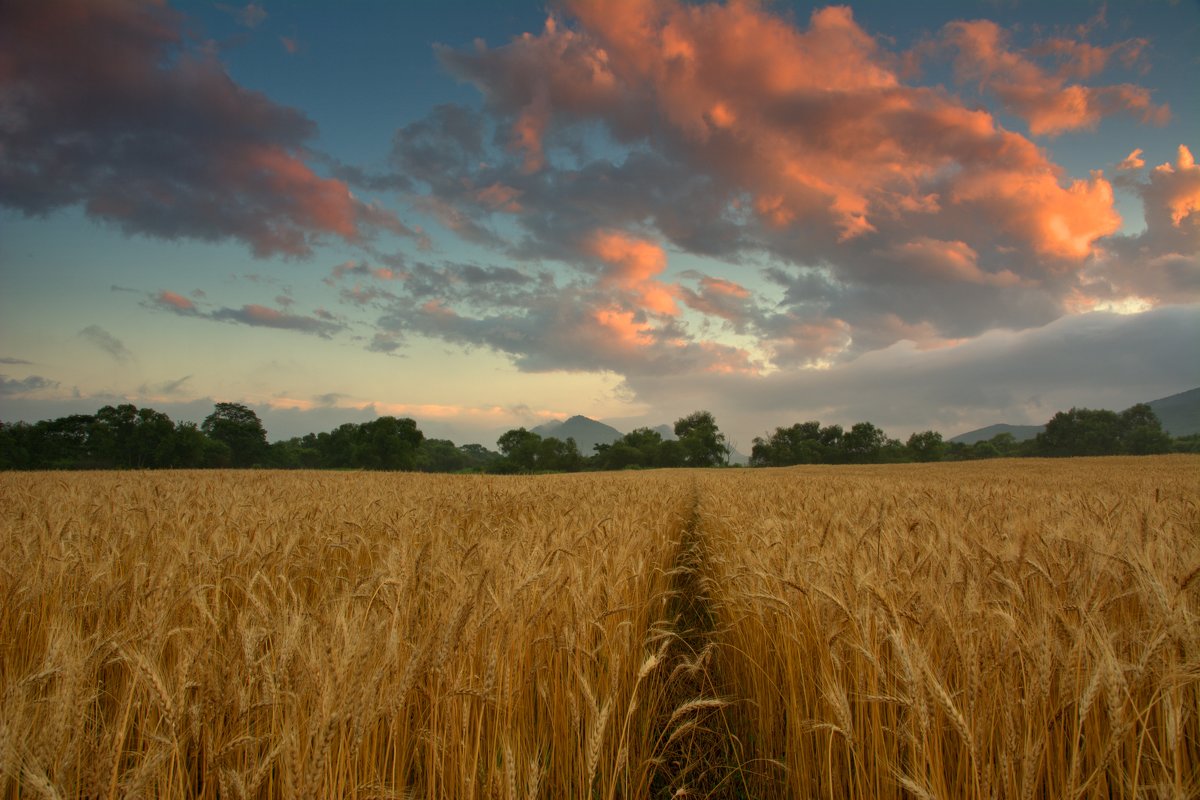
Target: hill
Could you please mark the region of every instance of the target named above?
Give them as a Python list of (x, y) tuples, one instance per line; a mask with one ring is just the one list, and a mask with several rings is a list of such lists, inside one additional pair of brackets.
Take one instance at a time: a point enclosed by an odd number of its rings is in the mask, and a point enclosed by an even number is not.
[[(1173, 436), (1182, 436), (1200, 433), (1200, 388), (1195, 388), (1177, 394), (1151, 401), (1147, 403), (1155, 412), (1162, 424), (1163, 429)], [(999, 434), (1010, 432), (1018, 442), (1031, 439), (1044, 430), (1045, 425), (1013, 425), (1001, 423), (987, 426), (960, 434), (949, 439), (950, 442), (959, 442), (970, 445), (980, 441), (986, 441)], [(1113, 409), (1119, 411), (1125, 409)]]
[(1009, 433), (1018, 441), (1023, 441), (1035, 438), (1037, 434), (1044, 430), (1045, 425), (1013, 425), (1001, 423), (991, 425), (964, 433), (951, 438), (950, 442), (962, 443), (970, 445), (980, 441), (986, 441), (1000, 434)]
[(1148, 403), (1159, 418), (1165, 431), (1176, 437), (1200, 433), (1200, 388), (1196, 388), (1156, 400)]
[(569, 438), (574, 438), (580, 452), (587, 456), (593, 455), (595, 444), (610, 444), (624, 435), (613, 427), (581, 415), (576, 415), (563, 422), (549, 422), (531, 429), (535, 433), (543, 437), (554, 437), (564, 441)]

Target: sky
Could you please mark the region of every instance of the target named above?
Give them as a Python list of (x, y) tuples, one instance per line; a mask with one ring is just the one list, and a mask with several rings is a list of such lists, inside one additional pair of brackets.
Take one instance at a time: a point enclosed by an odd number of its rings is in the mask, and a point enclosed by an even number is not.
[(812, 419), (845, 425), (868, 419), (896, 438), (930, 428), (949, 436), (992, 423), (1035, 424), (1070, 406), (1120, 408), (1200, 386), (1200, 113), (1193, 77), (1200, 72), (1200, 3), (883, 2), (825, 5), (796, 2), (616, 0), (293, 3), (19, 0), (0, 5), (0, 421), (35, 421), (127, 401), (199, 423), (216, 402), (242, 402), (257, 411), (273, 440), (388, 415), (414, 417), (426, 435), (491, 445), (503, 430), (581, 414), (630, 430), (707, 409), (741, 451), (776, 427)]

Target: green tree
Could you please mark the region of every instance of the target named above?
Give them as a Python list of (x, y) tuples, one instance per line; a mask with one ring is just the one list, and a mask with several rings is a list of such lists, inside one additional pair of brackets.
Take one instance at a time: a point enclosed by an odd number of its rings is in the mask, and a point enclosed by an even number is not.
[(787, 466), (791, 465), (819, 463), (826, 459), (826, 447), (822, 444), (820, 423), (815, 421), (801, 422), (786, 428), (780, 426), (767, 438), (756, 437), (753, 441), (750, 462), (752, 466)]
[(169, 466), (177, 468), (196, 468), (205, 466), (205, 453), (206, 443), (210, 442), (199, 429), (195, 423), (182, 421), (176, 424), (172, 441), (172, 454)]
[(454, 472), (459, 471), (467, 467), (469, 462), (468, 456), (451, 441), (442, 439), (425, 439), (420, 445), (417, 455), (417, 469), (426, 472)]
[(268, 451), (266, 432), (256, 413), (244, 405), (233, 403), (216, 403), (214, 412), (202, 422), (201, 429), (204, 434), (214, 441), (220, 442), (228, 448), (230, 462), (233, 467), (247, 467), (263, 463), (266, 458)]
[(356, 427), (355, 466), (378, 470), (410, 470), (415, 467), (417, 451), (424, 437), (413, 419), (384, 416)]
[(496, 441), (505, 463), (496, 465), (498, 470), (509, 472), (532, 472), (537, 466), (538, 454), (542, 437), (538, 434), (522, 428), (508, 430)]
[(1109, 410), (1095, 410), (1083, 408), (1073, 408), (1066, 412), (1058, 412), (1047, 424), (1044, 431), (1037, 436), (1038, 449), (1044, 456), (1078, 456), (1116, 454), (1122, 451), (1122, 421), (1118, 414)]
[(707, 467), (723, 465), (727, 462), (730, 449), (726, 443), (725, 435), (720, 432), (715, 419), (709, 411), (698, 411), (676, 421), (673, 429), (684, 454), (685, 465), (691, 467)]
[(908, 439), (906, 447), (914, 460), (924, 462), (941, 461), (945, 454), (945, 445), (942, 435), (938, 432), (930, 430), (918, 433), (913, 433)]
[(850, 431), (842, 437), (841, 445), (842, 453), (848, 460), (858, 463), (870, 463), (877, 462), (880, 458), (881, 450), (888, 444), (888, 438), (884, 432), (869, 422), (860, 422), (853, 425)]
[(1120, 414), (1122, 449), (1124, 453), (1139, 455), (1164, 453), (1171, 452), (1172, 443), (1169, 435), (1163, 431), (1159, 418), (1148, 404), (1140, 403), (1125, 410)]

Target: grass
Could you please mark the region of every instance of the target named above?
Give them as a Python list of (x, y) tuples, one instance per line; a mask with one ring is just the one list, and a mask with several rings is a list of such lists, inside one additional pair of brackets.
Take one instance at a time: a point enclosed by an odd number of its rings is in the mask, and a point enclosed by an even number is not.
[(1193, 797), (1200, 793), (1200, 458), (1160, 457), (865, 467), (507, 477), (255, 472), (11, 473), (0, 476), (0, 797), (638, 798), (647, 796), (897, 798)]

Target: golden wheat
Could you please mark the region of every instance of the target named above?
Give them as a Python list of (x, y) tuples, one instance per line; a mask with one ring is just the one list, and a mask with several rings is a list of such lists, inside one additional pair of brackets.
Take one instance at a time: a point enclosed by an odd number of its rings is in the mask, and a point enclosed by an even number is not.
[(676, 476), (569, 476), (514, 480), (397, 475), (180, 472), (11, 474), (0, 477), (0, 642), (0, 796), (297, 797), (587, 797), (625, 792), (626, 782), (648, 784), (654, 732), (641, 725), (608, 725), (608, 715), (653, 705), (655, 671), (630, 655), (645, 652), (669, 595), (669, 572), (691, 502), (687, 483)]
[(1162, 457), (766, 470), (687, 471), (518, 478), (297, 472), (30, 473), (0, 475), (0, 797), (627, 798), (685, 796), (812, 798), (1186, 798), (1200, 794), (1200, 458)]
[(758, 795), (803, 798), (1077, 798), (1197, 797), (1200, 792), (1200, 598), (1187, 577), (1200, 561), (1200, 464), (1192, 457), (790, 469), (701, 477), (699, 518), (707, 551), (705, 572), (716, 615), (727, 622), (718, 632), (723, 670), (743, 694), (738, 727), (758, 746), (752, 756), (787, 766), (759, 780)]

